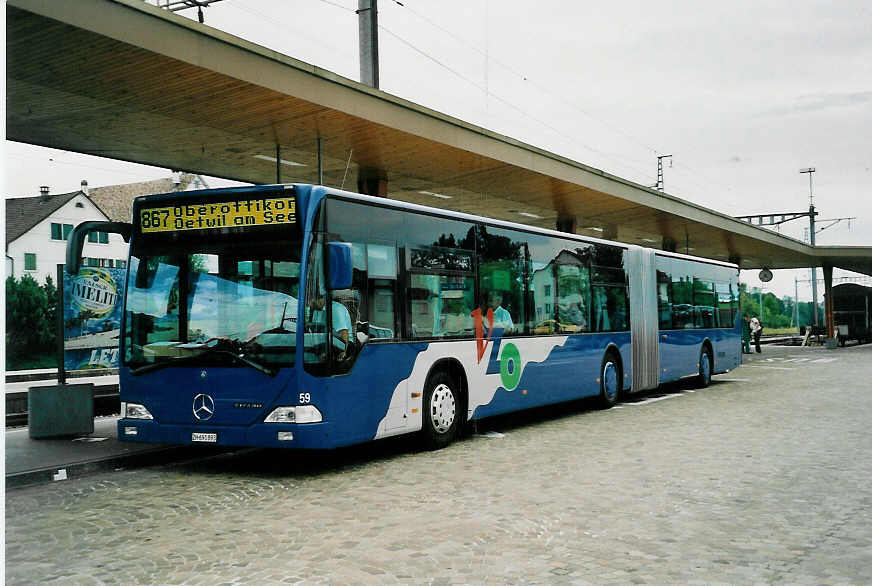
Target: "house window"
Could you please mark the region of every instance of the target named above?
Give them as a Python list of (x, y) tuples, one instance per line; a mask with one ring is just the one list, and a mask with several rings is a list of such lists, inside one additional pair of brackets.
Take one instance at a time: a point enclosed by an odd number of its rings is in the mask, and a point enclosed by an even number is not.
[(37, 270), (37, 261), (35, 253), (24, 253), (24, 260), (25, 270), (32, 271)]
[(73, 228), (72, 224), (51, 223), (51, 240), (67, 240)]
[(95, 243), (99, 243), (108, 244), (109, 240), (109, 236), (107, 232), (92, 231), (88, 233), (88, 242)]
[(116, 268), (122, 269), (126, 268), (126, 260), (122, 260), (120, 259), (116, 261)]

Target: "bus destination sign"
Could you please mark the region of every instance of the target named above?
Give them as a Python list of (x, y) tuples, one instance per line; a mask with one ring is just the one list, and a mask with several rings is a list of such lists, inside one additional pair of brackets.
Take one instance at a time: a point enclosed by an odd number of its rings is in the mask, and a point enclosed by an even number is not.
[(227, 202), (190, 204), (140, 209), (140, 228), (142, 233), (170, 232), (188, 230), (203, 230), (238, 227), (292, 225), (296, 223), (295, 197), (263, 197)]

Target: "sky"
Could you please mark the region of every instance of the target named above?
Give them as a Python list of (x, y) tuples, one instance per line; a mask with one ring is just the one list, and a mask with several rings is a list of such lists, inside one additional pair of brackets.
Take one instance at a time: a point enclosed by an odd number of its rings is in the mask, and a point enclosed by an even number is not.
[[(380, 90), (645, 185), (656, 183), (657, 155), (672, 154), (664, 169), (665, 192), (729, 215), (807, 211), (809, 203), (809, 180), (798, 170), (814, 166), (812, 190), (820, 219), (855, 217), (817, 233), (818, 245), (872, 245), (872, 35), (868, 34), (872, 5), (868, 0), (692, 2), (688, 0), (602, 2), (541, 0), (535, 3), (510, 0), (380, 0), (379, 9)], [(357, 0), (222, 0), (205, 9), (205, 24), (352, 79), (359, 80)], [(82, 179), (96, 186), (166, 177), (170, 171), (8, 142), (4, 146), (4, 192), (10, 196), (36, 195), (39, 185), (50, 185), (54, 193), (77, 190)], [(800, 300), (810, 300), (809, 271), (779, 271), (763, 290), (793, 296), (796, 277)], [(781, 233), (802, 240), (807, 219), (784, 224)], [(743, 271), (740, 277), (752, 287), (761, 286), (755, 271)], [(178, 13), (195, 20), (195, 9)], [(212, 186), (227, 185), (224, 181), (208, 180)]]

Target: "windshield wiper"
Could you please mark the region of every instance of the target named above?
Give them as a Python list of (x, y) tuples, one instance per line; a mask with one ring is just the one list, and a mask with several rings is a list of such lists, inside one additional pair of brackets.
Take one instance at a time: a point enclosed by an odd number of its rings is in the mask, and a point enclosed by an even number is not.
[(216, 349), (209, 352), (219, 353), (229, 355), (235, 358), (241, 362), (252, 368), (270, 376), (276, 376), (278, 369), (276, 368), (271, 368), (245, 357), (244, 353), (238, 353), (228, 350)]
[(149, 364), (131, 370), (131, 375), (138, 375), (171, 366), (178, 365), (179, 362), (187, 362), (207, 355), (216, 354), (227, 355), (248, 366), (271, 377), (277, 374), (279, 368), (271, 368), (261, 364), (245, 356), (244, 352), (238, 352), (233, 349), (234, 343), (229, 340), (214, 346), (207, 346), (203, 344), (204, 351), (201, 353)]

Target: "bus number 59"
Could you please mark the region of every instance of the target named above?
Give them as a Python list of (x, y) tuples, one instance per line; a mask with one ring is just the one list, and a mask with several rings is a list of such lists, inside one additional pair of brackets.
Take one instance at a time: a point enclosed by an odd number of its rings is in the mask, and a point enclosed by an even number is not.
[(300, 404), (303, 404), (310, 403), (311, 400), (310, 393), (300, 393), (299, 396), (299, 400)]

